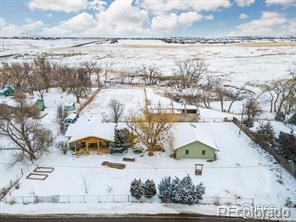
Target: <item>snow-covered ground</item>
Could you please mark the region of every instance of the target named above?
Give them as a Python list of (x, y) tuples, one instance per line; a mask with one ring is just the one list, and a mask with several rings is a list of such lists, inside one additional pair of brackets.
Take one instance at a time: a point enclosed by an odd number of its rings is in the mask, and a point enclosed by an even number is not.
[[(168, 156), (173, 152), (167, 143), (165, 153), (158, 153), (151, 157), (146, 154), (142, 156), (131, 151), (126, 154), (110, 155), (112, 154), (101, 155), (73, 156), (70, 151), (65, 155), (54, 147), (33, 165), (29, 165), (29, 170), (21, 180), (18, 189), (13, 189), (7, 197), (10, 200), (21, 202), (21, 196), (77, 195), (128, 195), (130, 182), (135, 178), (152, 179), (157, 183), (165, 176), (175, 176), (182, 177), (189, 174), (195, 183), (203, 182), (206, 188), (206, 197), (254, 198), (255, 204), (268, 204), (284, 206), (288, 197), (296, 200), (295, 179), (282, 169), (279, 165), (274, 163), (267, 154), (252, 144), (251, 140), (245, 135), (238, 135), (238, 129), (233, 123), (215, 122), (208, 123), (194, 123), (199, 129), (208, 132), (218, 148), (217, 161), (209, 162), (202, 160), (176, 160)], [(128, 88), (122, 89), (113, 88), (109, 89), (102, 89), (91, 104), (82, 112), (79, 119), (75, 124), (85, 121), (102, 121), (102, 114), (107, 112), (110, 100), (115, 98), (126, 105), (126, 113), (139, 110), (143, 106), (144, 96), (144, 88)], [(49, 106), (44, 112), (48, 113), (43, 121), (48, 126), (55, 127), (53, 110), (56, 104), (73, 101), (73, 97), (63, 94), (56, 90), (52, 89), (45, 96), (45, 102)], [(36, 165), (54, 167), (54, 171), (43, 181), (26, 179), (25, 176), (34, 169)], [(201, 109), (201, 118), (216, 118), (231, 117), (231, 115), (208, 109)], [(171, 101), (154, 93), (152, 89), (147, 89), (147, 98), (156, 103), (160, 101), (167, 103)], [(108, 168), (100, 164), (104, 161), (118, 162), (126, 164), (126, 168), (122, 170)], [(201, 162), (204, 166), (202, 177), (194, 175), (194, 165)], [(135, 158), (136, 162), (122, 162), (123, 157)], [(19, 207), (14, 207), (6, 212), (12, 211)], [(160, 200), (155, 200), (156, 204)]]
[[(54, 146), (35, 163), (24, 162), (28, 165), (15, 165), (11, 167), (7, 163), (11, 162), (13, 155), (13, 151), (0, 151), (0, 188), (6, 186), (13, 180), (20, 175), (20, 168), (24, 170), (24, 175), (20, 181), (18, 189), (13, 189), (8, 196), (8, 200), (16, 200), (20, 202), (20, 196), (38, 195), (42, 196), (57, 195), (85, 195), (87, 190), (87, 195), (128, 195), (130, 182), (135, 178), (152, 179), (157, 183), (165, 176), (177, 176), (182, 177), (188, 174), (192, 177), (195, 183), (203, 182), (206, 188), (206, 197), (213, 197), (254, 198), (256, 204), (270, 204), (283, 207), (288, 197), (296, 201), (296, 180), (277, 164), (263, 151), (254, 145), (246, 135), (238, 135), (238, 128), (232, 123), (210, 121), (216, 119), (230, 118), (234, 115), (239, 115), (242, 109), (242, 102), (235, 102), (230, 113), (221, 113), (218, 101), (210, 104), (213, 109), (200, 108), (201, 123), (195, 123), (198, 128), (209, 133), (219, 150), (217, 154), (217, 161), (209, 162), (198, 160), (176, 160), (169, 157), (172, 152), (167, 143), (165, 153), (158, 153), (151, 157), (146, 154), (142, 156), (131, 151), (126, 154), (116, 155), (103, 155), (73, 156), (70, 151), (65, 155)], [(15, 53), (28, 53), (16, 58), (0, 58), (0, 62), (7, 61), (16, 61), (32, 59), (32, 55), (42, 52), (52, 53), (52, 61), (63, 62), (73, 65), (78, 64), (84, 61), (113, 62), (113, 69), (120, 70), (134, 69), (142, 65), (153, 65), (161, 69), (164, 75), (170, 74), (176, 60), (191, 58), (204, 58), (213, 74), (221, 74), (234, 85), (250, 81), (256, 83), (263, 81), (286, 78), (290, 69), (295, 65), (296, 53), (296, 47), (288, 46), (282, 46), (258, 47), (234, 44), (230, 45), (186, 45), (166, 44), (158, 40), (148, 41), (122, 40), (117, 44), (104, 44), (100, 42), (78, 47), (70, 47), (87, 41), (64, 40), (46, 41), (20, 40), (7, 40), (6, 51), (2, 51), (0, 55)], [(75, 124), (79, 126), (87, 122), (101, 122), (109, 119), (110, 108), (109, 104), (112, 99), (116, 99), (124, 105), (124, 118), (144, 107), (145, 92), (143, 87), (117, 86), (102, 89), (91, 103), (81, 112), (78, 120)], [(39, 213), (73, 212), (69, 209), (75, 209), (81, 213), (91, 213), (98, 209), (99, 205), (92, 207), (87, 203), (83, 206), (79, 204), (39, 204), (35, 211), (30, 205), (24, 206), (17, 204), (11, 206), (0, 203), (0, 213), (36, 213), (39, 208)], [(75, 97), (56, 89), (51, 89), (44, 96), (46, 108), (43, 112), (42, 124), (51, 130), (55, 136), (59, 137), (57, 130), (58, 126), (55, 120), (57, 105), (75, 102)], [(217, 212), (203, 206), (187, 207), (161, 205), (157, 199), (150, 206), (153, 213), (162, 212), (174, 213), (183, 212), (198, 212), (214, 214)], [(181, 106), (162, 96), (161, 88), (146, 88), (147, 99), (156, 105), (160, 102), (165, 106)], [(55, 167), (54, 171), (43, 181), (30, 180), (25, 178), (37, 165)], [(101, 165), (103, 161), (126, 163), (126, 168), (122, 170), (111, 169)], [(129, 203), (118, 212), (136, 212), (142, 205)], [(281, 131), (289, 132), (289, 128), (281, 123), (272, 121), (277, 134)], [(106, 204), (98, 213), (111, 211), (119, 208), (120, 204)], [(204, 166), (202, 176), (194, 176), (194, 165), (201, 162)], [(0, 136), (0, 148), (12, 146), (4, 138)], [(136, 162), (122, 162), (123, 157), (135, 158)], [(225, 101), (225, 110), (230, 103)], [(265, 113), (264, 117), (269, 115)]]
[[(230, 197), (255, 198), (255, 203), (262, 204), (272, 204), (284, 206), (287, 197), (296, 198), (295, 180), (278, 165), (270, 161), (265, 155), (252, 145), (250, 139), (244, 135), (238, 136), (238, 129), (233, 123), (197, 123), (196, 126), (200, 129), (208, 132), (219, 149), (217, 156), (218, 160), (212, 163), (207, 162), (200, 160), (177, 160), (168, 157), (171, 151), (168, 146), (165, 153), (160, 153), (150, 158), (146, 153), (143, 157), (131, 152), (121, 155), (94, 155), (75, 157), (69, 151), (67, 155), (63, 155), (56, 150), (46, 155), (40, 160), (36, 164), (44, 166), (50, 166), (56, 168), (45, 181), (40, 181), (30, 180), (23, 178), (20, 182), (20, 188), (11, 192), (11, 197), (37, 195), (43, 196), (54, 195), (85, 195), (85, 180), (88, 195), (128, 195), (130, 182), (135, 178), (141, 178), (142, 180), (153, 179), (158, 183), (162, 177), (169, 176), (177, 176), (182, 177), (190, 174), (196, 183), (203, 182), (206, 187), (206, 196), (213, 197)], [(125, 163), (127, 167), (123, 170), (111, 169), (100, 165), (104, 161), (108, 161)], [(204, 164), (203, 176), (194, 176), (194, 164), (199, 163)], [(126, 162), (121, 161), (123, 157), (137, 158), (134, 163)], [(279, 171), (281, 171), (283, 183), (278, 182)]]
[[(209, 70), (215, 75), (222, 75), (225, 79), (230, 80), (234, 84), (240, 84), (248, 82), (255, 82), (255, 83), (285, 78), (289, 75), (289, 71), (295, 66), (296, 50), (295, 46), (287, 44), (287, 46), (264, 46), (264, 44), (256, 46), (252, 44), (229, 44), (223, 45), (187, 44), (183, 45), (177, 44), (167, 44), (159, 40), (120, 40), (118, 44), (101, 43), (101, 41), (77, 47), (70, 47), (82, 43), (91, 42), (91, 40), (2, 40), (4, 46), (1, 53), (2, 55), (11, 54), (11, 51), (23, 53), (21, 57), (16, 58), (17, 60), (22, 59), (26, 60), (41, 52), (46, 53), (54, 62), (63, 62), (72, 65), (81, 63), (87, 61), (97, 61), (103, 63), (108, 62), (113, 64), (113, 69), (120, 70), (132, 70), (140, 67), (143, 65), (151, 65), (160, 68), (163, 75), (170, 75), (175, 65), (175, 61), (187, 59), (203, 58), (209, 66)], [(6, 57), (0, 60), (1, 62), (6, 61)], [(11, 61), (16, 60), (10, 57)]]

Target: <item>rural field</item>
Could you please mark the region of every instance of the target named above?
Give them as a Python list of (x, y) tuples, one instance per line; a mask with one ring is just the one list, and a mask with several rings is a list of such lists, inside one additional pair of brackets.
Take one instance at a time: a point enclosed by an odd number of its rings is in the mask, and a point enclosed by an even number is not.
[[(38, 99), (42, 99), (46, 107), (40, 111), (38, 122), (45, 130), (51, 131), (52, 140), (42, 153), (36, 152), (37, 158), (30, 159), (20, 156), (14, 140), (0, 133), (0, 187), (3, 193), (9, 188), (0, 205), (0, 213), (31, 214), (54, 213), (93, 213), (112, 212), (117, 210), (118, 214), (137, 213), (199, 213), (216, 215), (216, 206), (234, 204), (265, 205), (279, 207), (286, 207), (296, 201), (296, 180), (288, 170), (280, 164), (276, 158), (258, 145), (232, 121), (233, 117), (239, 120), (248, 116), (247, 104), (255, 97), (260, 111), (254, 114), (253, 125), (247, 129), (255, 133), (259, 126), (269, 123), (273, 129), (275, 138), (279, 138), (281, 132), (295, 136), (296, 126), (287, 122), (295, 110), (295, 105), (286, 110), (287, 100), (281, 100), (283, 94), (267, 90), (266, 85), (288, 81), (296, 67), (296, 47), (294, 42), (245, 42), (229, 44), (169, 44), (159, 40), (145, 40), (123, 39), (114, 44), (102, 39), (96, 40), (79, 39), (75, 40), (27, 40), (3, 39), (3, 48), (0, 52), (0, 62), (4, 71), (6, 64), (20, 64), (19, 72), (25, 64), (32, 64), (34, 58), (45, 58), (51, 66), (49, 73), (62, 73), (62, 68), (77, 69), (81, 67), (89, 68), (89, 83), (86, 94), (77, 94), (77, 89), (84, 84), (83, 79), (73, 88), (64, 84), (73, 81), (66, 73), (60, 84), (55, 76), (46, 90), (37, 88), (27, 92), (26, 103), (33, 104)], [(137, 153), (132, 147), (121, 153), (105, 153), (94, 151), (87, 153), (79, 153), (75, 142), (75, 151), (70, 142), (87, 137), (100, 137), (113, 140), (114, 132), (113, 114), (110, 105), (114, 101), (121, 105), (122, 111), (116, 128), (128, 128), (131, 115), (136, 115), (147, 109), (156, 110), (170, 110), (177, 115), (179, 110), (197, 110), (197, 121), (172, 121), (171, 127), (160, 141), (164, 150), (155, 152), (151, 156), (147, 150)], [(130, 195), (130, 184), (135, 178), (144, 181), (151, 179), (158, 185), (164, 177), (182, 178), (189, 175), (195, 184), (202, 183), (206, 190), (201, 205), (185, 206), (187, 205), (162, 204), (158, 197), (138, 200)], [(183, 131), (174, 138), (171, 133), (172, 129), (186, 126), (205, 132), (215, 148), (215, 158), (211, 160), (195, 158), (181, 159), (175, 158), (174, 140), (188, 140), (189, 131)], [(180, 61), (201, 61), (205, 68), (197, 85), (189, 85), (181, 90), (174, 88), (170, 80), (178, 71)], [(57, 108), (73, 103), (78, 105), (71, 114), (77, 115), (77, 120), (69, 125), (64, 132), (60, 132), (61, 124), (57, 119), (59, 112)], [(218, 78), (224, 93), (221, 99), (215, 90), (204, 91), (209, 78)], [(0, 97), (1, 104), (14, 107), (18, 100), (13, 96)], [(270, 108), (270, 95), (279, 97), (275, 104), (283, 103), (282, 109), (278, 111), (275, 107)], [(153, 67), (151, 74), (157, 69), (157, 77), (150, 78), (145, 76), (143, 67)], [(124, 169), (111, 168), (101, 164), (105, 162), (124, 164)], [(285, 113), (285, 120), (275, 118), (280, 111)], [(202, 175), (196, 175), (196, 164), (202, 167)], [(291, 215), (295, 220), (295, 208), (289, 208)], [(64, 142), (68, 145), (61, 149), (60, 142)], [(36, 174), (36, 168), (41, 167), (41, 171)], [(52, 172), (42, 172), (44, 167)], [(141, 142), (136, 146), (145, 146)], [(139, 207), (140, 203), (148, 207)], [(123, 158), (133, 160), (127, 162)]]

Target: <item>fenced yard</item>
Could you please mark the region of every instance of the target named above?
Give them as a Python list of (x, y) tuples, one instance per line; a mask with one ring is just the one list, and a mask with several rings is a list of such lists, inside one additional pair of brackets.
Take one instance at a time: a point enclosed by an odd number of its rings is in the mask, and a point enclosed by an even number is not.
[[(143, 203), (143, 202), (147, 203), (151, 203), (160, 202), (160, 199), (156, 196), (150, 199), (146, 199), (148, 198), (138, 200), (134, 198), (130, 195), (58, 195), (40, 196), (36, 196), (32, 195), (30, 196), (16, 196), (11, 198), (5, 197), (2, 201), (6, 203), (13, 204), (24, 204), (51, 203), (93, 203)], [(224, 205), (241, 205), (245, 204), (254, 205), (255, 199), (253, 198), (229, 197), (220, 197), (204, 197), (199, 204), (204, 205), (217, 205), (215, 206)]]

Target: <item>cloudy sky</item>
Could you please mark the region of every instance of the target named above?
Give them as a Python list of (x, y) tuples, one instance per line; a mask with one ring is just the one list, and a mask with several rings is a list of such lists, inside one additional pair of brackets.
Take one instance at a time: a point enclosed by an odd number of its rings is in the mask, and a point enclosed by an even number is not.
[(132, 37), (153, 36), (157, 37), (170, 36), (205, 36), (214, 37), (234, 35), (270, 35), (275, 36), (296, 34), (296, 0), (0, 0), (0, 36), (16, 35), (22, 33), (26, 33), (50, 36), (87, 36), (110, 37)]

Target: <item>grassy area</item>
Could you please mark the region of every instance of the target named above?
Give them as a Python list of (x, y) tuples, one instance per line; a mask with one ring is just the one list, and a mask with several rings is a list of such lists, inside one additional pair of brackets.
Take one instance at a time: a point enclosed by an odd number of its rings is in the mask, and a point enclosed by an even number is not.
[(296, 46), (296, 42), (253, 42), (249, 43), (241, 43), (240, 46), (249, 47), (274, 47), (279, 46), (277, 47), (288, 46)]
[(183, 45), (179, 44), (181, 45), (141, 45), (135, 44), (131, 44), (129, 45), (122, 45), (123, 47), (130, 48), (148, 48), (146, 49), (154, 48), (163, 49), (178, 48), (192, 47), (194, 45), (189, 44)]

